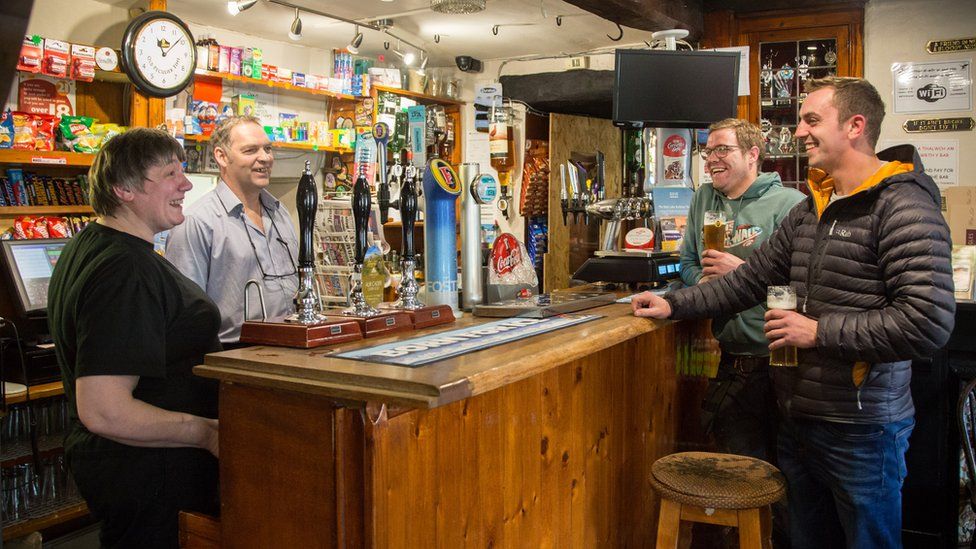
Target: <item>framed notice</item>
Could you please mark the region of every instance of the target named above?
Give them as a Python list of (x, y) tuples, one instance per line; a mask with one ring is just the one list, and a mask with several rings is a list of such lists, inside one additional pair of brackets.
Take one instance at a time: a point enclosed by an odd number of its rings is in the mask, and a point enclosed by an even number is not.
[(892, 64), (894, 113), (923, 113), (947, 111), (968, 111), (973, 108), (972, 97), (972, 59), (948, 61), (896, 63)]

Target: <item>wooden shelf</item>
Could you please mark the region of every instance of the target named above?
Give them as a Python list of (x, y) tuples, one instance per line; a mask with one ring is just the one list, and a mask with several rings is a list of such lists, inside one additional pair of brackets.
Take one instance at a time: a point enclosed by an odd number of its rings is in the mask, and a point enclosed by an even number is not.
[[(64, 394), (62, 382), (58, 381), (44, 384), (29, 386), (28, 391), (29, 396), (33, 400), (57, 396)], [(10, 396), (6, 398), (7, 405), (16, 404), (24, 402), (27, 395), (23, 394), (22, 395)]]
[(14, 217), (24, 215), (73, 215), (77, 214), (84, 215), (92, 215), (95, 213), (90, 205), (78, 205), (76, 206), (10, 206), (0, 207), (0, 218), (5, 217)]
[(63, 166), (90, 167), (95, 155), (93, 154), (58, 151), (42, 151), (3, 149), (0, 153), (0, 163), (51, 166)]
[[(290, 142), (272, 142), (272, 148), (283, 149), (298, 150), (318, 152), (333, 152), (342, 154), (353, 153), (353, 149), (341, 147), (332, 147), (306, 143)], [(209, 136), (193, 134), (184, 136), (185, 141), (189, 141), (201, 143), (211, 140)]]
[(4, 528), (2, 534), (4, 540), (15, 539), (26, 535), (32, 532), (42, 530), (58, 524), (86, 516), (89, 512), (87, 506), (84, 502), (78, 502), (63, 507), (49, 514)]
[(459, 106), (464, 105), (464, 102), (449, 98), (436, 96), (432, 96), (403, 89), (379, 85), (375, 85), (371, 87), (378, 92), (387, 92), (417, 100), (422, 103), (430, 103), (448, 106)]
[(195, 72), (197, 78), (219, 79), (225, 81), (235, 82), (245, 84), (272, 89), (276, 91), (284, 91), (301, 95), (309, 95), (341, 100), (352, 101), (360, 100), (363, 98), (357, 96), (333, 92), (325, 90), (312, 89), (281, 82), (274, 82), (266, 80), (257, 79), (240, 76), (197, 69)]

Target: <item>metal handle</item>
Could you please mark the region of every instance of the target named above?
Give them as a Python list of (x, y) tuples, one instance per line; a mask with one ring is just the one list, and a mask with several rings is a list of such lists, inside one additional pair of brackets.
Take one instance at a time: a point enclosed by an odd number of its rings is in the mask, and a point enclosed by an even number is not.
[(261, 307), (262, 316), (261, 320), (263, 321), (267, 320), (267, 316), (264, 298), (263, 297), (263, 290), (258, 280), (251, 279), (246, 282), (244, 289), (244, 319), (246, 322), (249, 318), (249, 304), (248, 293), (249, 289), (252, 285), (256, 287), (258, 291), (259, 302)]
[(296, 199), (296, 207), (299, 219), (299, 231), (300, 239), (298, 264), (299, 268), (314, 268), (314, 259), (312, 251), (313, 228), (317, 206), (317, 194), (314, 181), (311, 172), (310, 161), (305, 161), (305, 168), (298, 185)]

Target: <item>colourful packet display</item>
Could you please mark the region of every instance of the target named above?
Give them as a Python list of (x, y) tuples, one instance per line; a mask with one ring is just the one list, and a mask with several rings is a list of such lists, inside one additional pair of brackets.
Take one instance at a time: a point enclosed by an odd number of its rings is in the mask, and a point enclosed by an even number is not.
[(7, 108), (0, 117), (0, 149), (8, 149), (12, 147), (14, 140), (14, 126), (12, 112)]

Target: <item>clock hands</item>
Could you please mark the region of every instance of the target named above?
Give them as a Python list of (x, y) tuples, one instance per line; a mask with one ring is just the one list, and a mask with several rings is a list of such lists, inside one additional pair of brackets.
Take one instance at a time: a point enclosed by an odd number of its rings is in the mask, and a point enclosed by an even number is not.
[[(181, 37), (181, 38), (164, 50), (162, 52), (163, 57), (167, 57), (166, 56), (170, 50), (185, 39), (185, 37)], [(161, 48), (162, 50), (162, 46), (161, 44)], [(165, 41), (160, 41), (163, 42)]]

